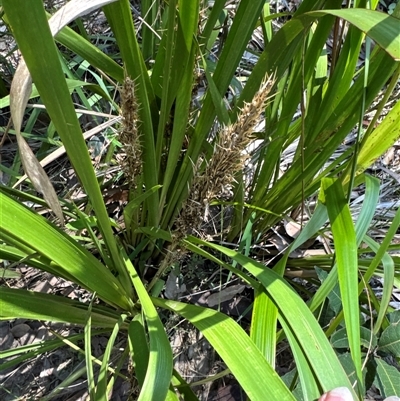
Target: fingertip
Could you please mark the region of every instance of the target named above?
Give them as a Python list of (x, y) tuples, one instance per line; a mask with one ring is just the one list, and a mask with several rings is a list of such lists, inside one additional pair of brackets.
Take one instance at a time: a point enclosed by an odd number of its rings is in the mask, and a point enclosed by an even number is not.
[[(354, 401), (351, 393), (349, 389), (345, 387), (340, 387), (333, 389), (328, 392), (322, 396), (319, 400), (320, 401)], [(391, 401), (396, 401), (394, 400), (388, 400)]]

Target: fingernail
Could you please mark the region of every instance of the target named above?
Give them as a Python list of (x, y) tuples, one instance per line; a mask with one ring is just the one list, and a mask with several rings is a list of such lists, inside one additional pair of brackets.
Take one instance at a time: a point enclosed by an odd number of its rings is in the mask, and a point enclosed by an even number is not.
[(349, 389), (345, 387), (338, 387), (328, 392), (329, 396), (328, 400), (336, 401), (353, 401), (353, 397)]

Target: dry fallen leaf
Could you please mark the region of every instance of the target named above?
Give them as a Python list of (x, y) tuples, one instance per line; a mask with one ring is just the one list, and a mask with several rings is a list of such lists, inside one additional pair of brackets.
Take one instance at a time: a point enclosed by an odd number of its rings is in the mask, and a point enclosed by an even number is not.
[(32, 83), (30, 75), (24, 61), (21, 60), (11, 85), (10, 94), (10, 106), (14, 128), (16, 133), (18, 145), (20, 152), (22, 164), (25, 171), (35, 189), (42, 194), (47, 203), (51, 209), (60, 220), (61, 225), (64, 225), (63, 213), (56, 193), (47, 175), (37, 159), (35, 155), (21, 134), (21, 130), (24, 113), (32, 88)]
[[(32, 80), (28, 68), (22, 58), (13, 79), (10, 92), (10, 105), (13, 123), (16, 132), (17, 140), (20, 151), (22, 164), (26, 173), (36, 190), (43, 195), (50, 208), (60, 220), (62, 226), (64, 224), (63, 213), (55, 191), (47, 175), (27, 143), (21, 134), (21, 130), (24, 114), (28, 100), (32, 90)], [(86, 14), (104, 5), (114, 2), (116, 0), (72, 0), (54, 14), (49, 21), (49, 24), (53, 37), (65, 26), (78, 17)]]
[(186, 290), (186, 285), (184, 284), (180, 284), (179, 282), (179, 278), (176, 274), (174, 270), (173, 269), (170, 273), (166, 282), (165, 293), (166, 298), (169, 299), (173, 300), (177, 300), (180, 294), (184, 293)]
[(228, 287), (221, 291), (217, 293), (213, 294), (209, 296), (207, 302), (209, 307), (212, 307), (217, 305), (223, 302), (230, 300), (235, 296), (239, 294), (244, 290), (245, 286), (246, 285), (234, 285), (229, 287)]
[(285, 221), (284, 225), (286, 232), (289, 236), (293, 238), (297, 238), (299, 235), (301, 231), (301, 226), (300, 224), (293, 221)]

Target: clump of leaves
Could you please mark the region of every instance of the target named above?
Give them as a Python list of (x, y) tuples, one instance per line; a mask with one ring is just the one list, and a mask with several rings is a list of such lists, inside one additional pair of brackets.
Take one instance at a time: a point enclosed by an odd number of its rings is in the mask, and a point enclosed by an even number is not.
[[(2, 319), (23, 318), (65, 322), (85, 326), (85, 372), (91, 399), (106, 400), (126, 356), (133, 362), (140, 391), (139, 400), (196, 398), (187, 383), (173, 369), (172, 349), (156, 308), (168, 309), (189, 321), (202, 332), (227, 365), (250, 399), (294, 400), (294, 396), (275, 371), (275, 353), (280, 340), (286, 336), (294, 356), (304, 398), (313, 399), (333, 387), (345, 386), (360, 397), (364, 394), (358, 299), (364, 281), (359, 282), (357, 249), (365, 237), (374, 212), (378, 193), (376, 181), (362, 172), (398, 138), (400, 131), (397, 121), (399, 102), (376, 128), (374, 122), (346, 155), (327, 164), (331, 155), (353, 127), (362, 122), (362, 115), (383, 87), (389, 95), (399, 75), (398, 6), (391, 17), (362, 7), (364, 3), (355, 1), (355, 8), (341, 9), (342, 1), (305, 1), (279, 30), (274, 30), (268, 5), (262, 0), (238, 3), (227, 33), (219, 25), (228, 16), (225, 1), (216, 1), (209, 7), (196, 1), (142, 2), (141, 17), (144, 22), (139, 40), (128, 0), (97, 0), (89, 2), (71, 0), (48, 21), (41, 1), (3, 0), (4, 19), (10, 26), (24, 59), (14, 76), (10, 98), (1, 99), (3, 104), (11, 103), (15, 132), (20, 132), (25, 108), (32, 91), (31, 78), (63, 145), (87, 198), (87, 212), (77, 210), (71, 202), (48, 196), (46, 202), (59, 218), (61, 228), (27, 207), (21, 202), (38, 198), (7, 187), (0, 187), (0, 201), (2, 206), (0, 258), (16, 262), (20, 261), (76, 283), (94, 294), (102, 302), (86, 304), (56, 296), (3, 287), (0, 293)], [(60, 59), (54, 39), (81, 57), (104, 77), (92, 90), (111, 101), (103, 89), (105, 80), (122, 86), (122, 129), (120, 135), (126, 156), (123, 167), (130, 186), (122, 223), (111, 222), (84, 138), (70, 91), (85, 84), (67, 81)], [(216, 311), (159, 297), (159, 291), (148, 294), (164, 270), (175, 261), (174, 250), (202, 255), (235, 274), (254, 289), (255, 297), (250, 336), (228, 316)], [(300, 205), (308, 196), (319, 194), (318, 205), (307, 225), (273, 270), (233, 249), (187, 234), (197, 232), (211, 201), (220, 201), (226, 187), (232, 190), (228, 200), (234, 212), (226, 239), (237, 242), (242, 239), (239, 249), (249, 248), (253, 238), (260, 238), (286, 214)], [(307, 305), (283, 277), (289, 253), (317, 233), (329, 218), (333, 235), (336, 264)], [(356, 391), (314, 314), (338, 284), (341, 292), (341, 308), (327, 332), (328, 337), (344, 319), (357, 382)], [(71, 21), (101, 6), (119, 49), (122, 66), (80, 34), (66, 27)], [(366, 283), (374, 274), (384, 274), (389, 284), (399, 273), (382, 262), (400, 219), (398, 212), (383, 244), (373, 249), (377, 256), (362, 273)], [(241, 84), (235, 75), (256, 25), (261, 26), (265, 47), (256, 54), (257, 62)], [(91, 351), (91, 334), (93, 326), (109, 330), (109, 339), (98, 374), (94, 374)], [(357, 182), (365, 182), (368, 190), (362, 214), (354, 227), (346, 196)], [(49, 182), (25, 145), (19, 151), (36, 189), (50, 193)], [(329, 64), (325, 44), (338, 17), (350, 23), (346, 37), (336, 36), (335, 64)], [(79, 240), (62, 230), (63, 217), (81, 222), (98, 257), (94, 256)], [(119, 331), (127, 333), (126, 350), (112, 371), (109, 366), (111, 351)], [(254, 172), (248, 181), (243, 168), (247, 157), (243, 152), (255, 135), (263, 143), (253, 152)], [(377, 44), (363, 68), (356, 66), (365, 31)], [(206, 83), (198, 110), (193, 110), (197, 63), (203, 69)], [(296, 148), (293, 162), (285, 174), (279, 174), (280, 154), (291, 144)], [(8, 367), (32, 355), (21, 355), (16, 361), (11, 358), (24, 350), (8, 350), (1, 355), (9, 358)], [(143, 278), (146, 269), (153, 263), (159, 271), (148, 285)], [(253, 132), (260, 116), (265, 116), (265, 128), (261, 134)], [(218, 59), (212, 56), (215, 45), (220, 51)], [(377, 316), (386, 312), (387, 298)], [(231, 97), (224, 96), (232, 85)], [(82, 104), (91, 107), (82, 95)], [(45, 352), (45, 345), (34, 352)], [(275, 79), (264, 82), (266, 75)]]

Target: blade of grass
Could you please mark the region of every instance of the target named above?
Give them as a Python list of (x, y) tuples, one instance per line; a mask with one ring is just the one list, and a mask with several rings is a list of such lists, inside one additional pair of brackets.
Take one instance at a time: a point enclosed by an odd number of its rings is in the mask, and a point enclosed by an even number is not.
[(199, 44), (202, 49), (207, 46), (207, 49), (203, 50), (211, 50), (216, 38), (218, 35), (218, 31), (215, 26), (221, 26), (226, 17), (226, 13), (224, 9), (225, 4), (225, 0), (216, 0), (213, 5), (210, 12), (207, 17), (206, 23), (202, 32), (199, 39)]
[(261, 288), (255, 290), (255, 297), (253, 307), (251, 323), (252, 321), (250, 334), (251, 338), (263, 354), (270, 365), (275, 369), (276, 357), (276, 347), (277, 343), (276, 338), (276, 330), (278, 313), (275, 305), (272, 305), (273, 310), (271, 310), (271, 304), (272, 302), (262, 286), (260, 285)]
[(290, 327), (284, 317), (279, 319), (286, 336), (289, 342), (294, 358), (296, 362), (296, 368), (301, 384), (302, 396), (304, 400), (316, 400), (320, 395), (320, 391), (315, 377), (309, 363), (304, 354), (302, 349)]
[(159, 10), (159, 5), (155, 2), (151, 0), (143, 0), (141, 3), (141, 14), (144, 22), (142, 28), (142, 48), (143, 58), (146, 60), (150, 60), (154, 57), (155, 49), (155, 26), (157, 14)]
[[(37, 293), (20, 289), (2, 288), (0, 294), (0, 301), (2, 306), (0, 310), (0, 320), (20, 318), (70, 323), (84, 325), (87, 317), (87, 305), (61, 297), (48, 294)], [(115, 323), (119, 317), (113, 309), (97, 308), (93, 308), (92, 315), (92, 325), (98, 327), (114, 327)]]
[(102, 363), (99, 373), (96, 390), (94, 398), (95, 401), (108, 401), (107, 380), (108, 366), (110, 361), (111, 353), (113, 349), (116, 338), (124, 322), (128, 315), (121, 315), (117, 323), (116, 323), (110, 336), (103, 356)]
[(142, 316), (138, 314), (131, 322), (129, 326), (129, 345), (131, 350), (132, 358), (135, 362), (135, 375), (137, 379), (140, 386), (143, 387), (149, 360), (149, 350)]
[(68, 279), (72, 277), (74, 281), (90, 291), (96, 292), (101, 299), (108, 303), (128, 310), (132, 309), (132, 301), (126, 293), (120, 283), (107, 268), (82, 246), (65, 233), (61, 231), (41, 216), (36, 214), (1, 192), (0, 195), (0, 203), (2, 207), (2, 217), (0, 221), (0, 238), (6, 239), (9, 244), (18, 248), (29, 255), (36, 252), (42, 256), (40, 262), (51, 267), (56, 275), (64, 277)]
[[(364, 281), (359, 283), (358, 290), (358, 295), (360, 295), (364, 288), (364, 282), (368, 282), (376, 271), (376, 269), (380, 263), (384, 256), (394, 236), (397, 231), (400, 224), (400, 207), (397, 211), (395, 216), (383, 241), (381, 246), (379, 248), (377, 253), (368, 267), (364, 275)], [(326, 334), (329, 336), (336, 328), (343, 318), (343, 310), (334, 321), (332, 321), (328, 330)], [(394, 277), (394, 281), (396, 284), (396, 277)]]
[(368, 167), (395, 142), (400, 135), (400, 126), (398, 123), (398, 118), (400, 114), (400, 102), (396, 102), (396, 103), (385, 118), (373, 132), (368, 137), (361, 145), (357, 161), (357, 172), (358, 174), (363, 171)]
[[(395, 273), (394, 262), (391, 256), (387, 253), (385, 253), (382, 258), (382, 263), (384, 272), (383, 281), (383, 290), (381, 299), (379, 305), (378, 315), (376, 318), (374, 325), (374, 334), (378, 334), (379, 330), (380, 330), (384, 320), (386, 317), (386, 313), (393, 294), (394, 282)], [(364, 242), (377, 254), (379, 251), (379, 244), (371, 238), (365, 235)]]
[(390, 15), (372, 10), (361, 8), (353, 9), (329, 10), (309, 12), (308, 15), (314, 16), (320, 16), (328, 14), (337, 16), (346, 20), (357, 27), (366, 34), (390, 54), (392, 58), (397, 61), (400, 60), (400, 38), (399, 23), (398, 19)]
[[(112, 375), (108, 383), (106, 391), (106, 394), (111, 394), (115, 384), (116, 377), (120, 375), (121, 370), (126, 366), (126, 361), (129, 356), (129, 348), (130, 347), (126, 346), (124, 351), (120, 357), (118, 362), (116, 365), (115, 371), (112, 372)], [(124, 380), (128, 381), (132, 379), (131, 378), (127, 378)], [(108, 370), (110, 371), (110, 369), (108, 366)]]
[(147, 400), (159, 401), (165, 399), (167, 395), (172, 375), (172, 353), (170, 344), (163, 325), (151, 300), (143, 284), (131, 262), (125, 253), (123, 256), (133, 284), (140, 300), (145, 320), (146, 320), (149, 338), (149, 356), (146, 374), (138, 400), (140, 401)]
[(93, 367), (92, 359), (91, 342), (91, 318), (93, 302), (95, 298), (95, 294), (94, 293), (88, 307), (85, 325), (84, 329), (85, 351), (85, 359), (87, 378), (88, 382), (88, 386), (90, 401), (94, 401), (95, 391), (95, 383)]
[[(219, 312), (210, 309), (157, 298), (152, 298), (155, 305), (171, 310), (189, 320), (196, 328), (200, 330), (222, 358), (241, 385), (250, 399), (264, 401), (265, 399), (278, 400), (295, 400), (293, 396), (283, 383), (277, 374), (268, 363), (255, 345), (239, 325), (230, 318)], [(243, 353), (238, 351), (243, 349)], [(267, 387), (264, 383), (268, 382)]]
[[(39, 0), (32, 0), (29, 4), (20, 0), (14, 1), (6, 0), (3, 4), (5, 9), (21, 52), (48, 112), (62, 140), (72, 164), (94, 207), (104, 239), (112, 260), (121, 277), (120, 283), (128, 295), (132, 289), (128, 287), (129, 280), (119, 255), (116, 244), (102, 196), (86, 145), (83, 139), (82, 134), (58, 58), (58, 52), (54, 43), (43, 7), (43, 3)], [(70, 2), (64, 7), (68, 7), (72, 14), (68, 13), (57, 15), (57, 19), (51, 19), (50, 23), (55, 25), (54, 34), (77, 15), (72, 13), (75, 2)], [(97, 5), (98, 1), (92, 1), (90, 5), (86, 4), (86, 8), (90, 10)], [(36, 49), (41, 48), (41, 57), (37, 57)], [(26, 24), (26, 15), (29, 15), (30, 24)], [(74, 11), (84, 12), (80, 7)]]
[[(275, 367), (275, 360), (277, 340), (277, 328), (278, 310), (273, 300), (269, 298), (267, 294), (263, 288), (257, 288), (255, 298), (252, 316), (251, 337), (256, 344), (265, 356), (268, 362)], [(282, 276), (284, 272), (289, 254), (314, 235), (322, 226), (326, 221), (328, 216), (327, 211), (324, 205), (319, 203), (308, 224), (301, 230), (300, 234), (281, 259), (273, 269)]]
[[(380, 188), (379, 184), (379, 180), (371, 176), (365, 175), (366, 190), (364, 202), (358, 219), (356, 223), (356, 236), (357, 246), (360, 245), (370, 225), (375, 213), (376, 207), (379, 197), (379, 192)], [(319, 288), (309, 304), (310, 310), (315, 311), (324, 301), (328, 295), (333, 289), (337, 281), (337, 270), (335, 265), (328, 276), (328, 277)]]
[(305, 304), (280, 276), (273, 271), (265, 268), (263, 264), (253, 260), (232, 250), (219, 245), (213, 244), (190, 237), (189, 240), (194, 243), (202, 244), (215, 250), (235, 260), (258, 279), (262, 283), (270, 297), (273, 299), (278, 308), (280, 316), (285, 318), (290, 326), (306, 356), (323, 390), (327, 391), (332, 388), (340, 386), (346, 386), (354, 394), (353, 390), (343, 369), (325, 335), (315, 318)]
[(360, 336), (360, 314), (358, 298), (355, 294), (357, 294), (358, 282), (358, 268), (356, 236), (349, 207), (346, 201), (341, 182), (338, 180), (327, 178), (322, 179), (323, 200), (326, 205), (331, 224), (335, 247), (335, 257), (336, 261), (341, 295), (348, 339), (353, 362), (356, 370), (356, 374), (358, 381), (359, 394), (362, 394), (362, 367)]
[[(155, 132), (158, 125), (158, 120), (159, 112), (151, 83), (136, 35), (128, 0), (120, 0), (121, 1), (105, 6), (103, 10), (112, 29), (120, 49), (127, 75), (135, 82), (135, 96), (139, 105), (139, 118), (141, 123), (139, 128), (142, 134), (141, 139), (143, 154), (143, 172), (146, 189), (152, 188), (159, 184), (158, 179), (158, 169), (156, 154)], [(148, 210), (147, 217), (149, 226), (158, 226), (159, 216), (158, 206), (159, 204), (159, 195), (155, 191), (146, 201)]]
[(184, 396), (185, 401), (199, 401), (199, 400), (194, 393), (187, 382), (180, 376), (178, 372), (174, 369), (173, 373), (172, 384), (174, 387), (178, 387), (178, 391)]

